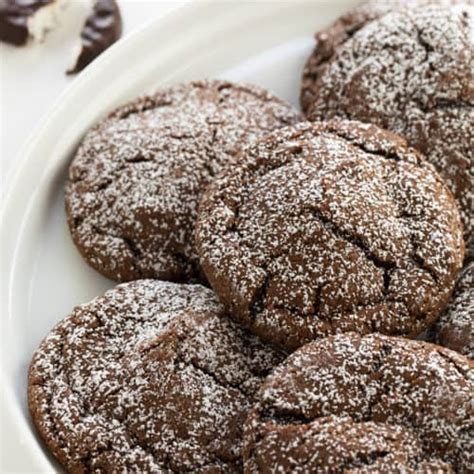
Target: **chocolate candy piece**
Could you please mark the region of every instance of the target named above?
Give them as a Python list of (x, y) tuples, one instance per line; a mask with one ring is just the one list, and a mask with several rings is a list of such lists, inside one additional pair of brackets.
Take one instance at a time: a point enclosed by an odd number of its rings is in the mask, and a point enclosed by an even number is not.
[(81, 40), (82, 46), (79, 55), (73, 68), (67, 71), (68, 74), (73, 74), (79, 72), (116, 41), (119, 39), (122, 33), (122, 21), (119, 8), (115, 0), (96, 0), (92, 12), (87, 18), (81, 33)]
[(51, 27), (54, 16), (53, 12), (49, 15), (43, 15), (37, 20), (43, 24), (38, 24), (34, 19), (36, 15), (39, 11), (47, 8), (49, 9), (58, 2), (54, 0), (39, 0), (35, 1), (13, 0), (2, 0), (0, 3), (0, 40), (15, 45), (20, 46), (26, 44), (30, 36), (38, 37), (42, 37), (45, 31)]

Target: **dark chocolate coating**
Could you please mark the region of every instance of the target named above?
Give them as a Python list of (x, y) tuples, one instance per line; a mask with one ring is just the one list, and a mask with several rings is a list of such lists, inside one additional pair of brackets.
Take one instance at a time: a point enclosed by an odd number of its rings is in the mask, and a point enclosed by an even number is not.
[(29, 36), (28, 23), (28, 19), (36, 13), (40, 9), (52, 3), (54, 0), (39, 0), (35, 1), (15, 0), (0, 0), (0, 41), (19, 46), (26, 44)]
[(82, 70), (98, 56), (120, 38), (122, 31), (122, 21), (119, 8), (115, 0), (97, 0), (94, 5), (93, 10), (87, 18), (81, 33), (82, 48), (80, 53), (73, 68), (67, 71), (68, 74), (73, 74)]

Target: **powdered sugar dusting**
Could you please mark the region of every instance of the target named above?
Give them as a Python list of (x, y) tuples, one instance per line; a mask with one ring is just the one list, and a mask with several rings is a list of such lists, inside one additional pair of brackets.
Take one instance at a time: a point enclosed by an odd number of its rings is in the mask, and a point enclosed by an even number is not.
[[(318, 44), (307, 65), (303, 80), (302, 103), (309, 118), (317, 120), (339, 117), (371, 122), (405, 136), (411, 145), (421, 150), (444, 177), (460, 203), (467, 239), (471, 240), (474, 223), (473, 164), (472, 145), (474, 141), (474, 96), (472, 84), (472, 65), (474, 60), (473, 25), (474, 7), (465, 3), (452, 6), (432, 5), (392, 12), (373, 21), (363, 17), (378, 16), (377, 9), (371, 15), (355, 12), (354, 28), (350, 28), (351, 22), (349, 13), (346, 28), (337, 22), (322, 35), (322, 43)], [(380, 13), (393, 7), (388, 4)], [(364, 11), (370, 11), (372, 3)]]
[(317, 90), (313, 88), (315, 82), (324, 71), (325, 63), (331, 60), (339, 46), (343, 44), (369, 23), (389, 13), (407, 8), (429, 7), (435, 5), (446, 7), (453, 5), (474, 5), (473, 0), (366, 0), (347, 12), (338, 17), (332, 24), (315, 33), (315, 47), (313, 54), (309, 57), (303, 73), (301, 95), (301, 104), (304, 111), (310, 109), (317, 96)]
[(150, 280), (142, 280), (118, 286), (90, 303), (79, 306), (49, 334), (33, 357), (29, 377), (29, 407), (39, 432), (60, 462), (69, 470), (87, 471), (176, 472), (205, 469), (215, 472), (235, 472), (240, 464), (241, 423), (261, 379), (283, 358), (283, 354), (265, 346), (226, 318), (212, 291), (198, 285), (179, 285)]
[(445, 312), (436, 324), (434, 330), (434, 340), (440, 344), (461, 353), (474, 360), (474, 262), (470, 262), (464, 269), (458, 281), (453, 295)]
[(262, 466), (270, 472), (314, 472), (320, 470), (337, 472), (470, 472), (474, 464), (474, 445), (471, 431), (474, 423), (474, 368), (468, 360), (451, 351), (426, 343), (376, 335), (362, 337), (353, 333), (331, 337), (307, 345), (290, 356), (266, 381), (259, 395), (259, 399), (246, 424), (244, 456), (246, 473), (261, 472)]
[(216, 173), (232, 161), (239, 148), (267, 132), (299, 120), (300, 116), (291, 106), (258, 87), (238, 85), (223, 81), (199, 81), (173, 87), (142, 98), (118, 109), (89, 132), (82, 143), (71, 165), (70, 178), (66, 187), (66, 206), (69, 224), (74, 241), (87, 261), (95, 268), (108, 277), (122, 281), (149, 277), (177, 281), (187, 281), (201, 276), (194, 246), (193, 232), (199, 199), (204, 188)]
[(203, 200), (197, 228), (198, 246), (204, 271), (223, 303), (230, 308), (230, 313), (263, 338), (294, 349), (310, 340), (340, 331), (377, 332), (400, 335), (416, 335), (437, 318), (447, 301), (463, 258), (462, 231), (454, 200), (435, 170), (400, 138), (375, 127), (354, 122), (305, 123), (277, 131), (245, 150), (242, 162), (222, 174), (211, 186)]

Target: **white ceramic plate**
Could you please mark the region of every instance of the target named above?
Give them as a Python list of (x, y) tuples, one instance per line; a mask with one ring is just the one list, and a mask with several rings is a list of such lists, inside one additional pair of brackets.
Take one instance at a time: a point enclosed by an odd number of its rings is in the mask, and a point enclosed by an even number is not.
[(222, 77), (233, 80), (251, 82), (264, 86), (296, 105), (302, 66), (312, 47), (312, 34), (350, 6), (356, 0), (301, 1), (293, 0), (284, 2), (262, 1), (241, 1), (195, 2), (186, 4), (115, 45), (88, 68), (60, 99), (43, 124), (31, 138), (23, 153), (22, 163), (4, 202), (0, 240), (2, 253), (0, 274), (2, 279), (1, 308), (1, 361), (2, 411), (8, 423), (9, 452), (3, 454), (19, 472), (44, 472), (58, 470), (57, 466), (44, 450), (32, 427), (26, 404), (27, 369), (32, 353), (53, 325), (68, 314), (75, 305), (89, 300), (113, 286), (113, 282), (102, 277), (84, 263), (70, 240), (63, 208), (63, 183), (70, 158), (82, 136), (91, 125), (113, 108), (128, 99), (162, 85), (200, 78)]

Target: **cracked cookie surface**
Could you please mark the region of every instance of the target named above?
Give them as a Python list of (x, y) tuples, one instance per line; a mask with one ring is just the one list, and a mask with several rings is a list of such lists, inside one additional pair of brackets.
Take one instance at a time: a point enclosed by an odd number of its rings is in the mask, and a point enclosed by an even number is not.
[(472, 431), (474, 424), (474, 366), (470, 361), (454, 352), (432, 344), (374, 334), (364, 337), (352, 333), (328, 337), (323, 340), (307, 344), (291, 355), (267, 378), (258, 394), (258, 400), (250, 414), (244, 430), (244, 473), (291, 472), (297, 473), (320, 472), (348, 472), (352, 473), (381, 472), (470, 472), (474, 461)]
[(284, 354), (267, 346), (228, 319), (212, 291), (199, 285), (181, 285), (153, 280), (141, 280), (120, 285), (89, 303), (76, 307), (71, 315), (58, 324), (44, 340), (32, 359), (29, 374), (29, 408), (38, 431), (50, 450), (69, 472), (236, 472), (241, 470), (241, 441), (242, 421), (264, 376), (284, 358)]
[(316, 34), (316, 46), (306, 65), (302, 80), (301, 105), (310, 120), (323, 120), (334, 118), (354, 119), (372, 123), (404, 136), (410, 145), (419, 149), (444, 177), (459, 202), (465, 230), (468, 252), (474, 252), (473, 228), (474, 224), (474, 160), (472, 149), (474, 138), (474, 91), (472, 82), (474, 10), (473, 2), (438, 2), (444, 5), (429, 5), (424, 1), (410, 2), (410, 6), (423, 5), (417, 8), (396, 9), (409, 2), (382, 2), (374, 0), (339, 18), (332, 26)]
[(226, 81), (200, 81), (164, 89), (151, 96), (146, 96), (117, 109), (87, 133), (72, 162), (66, 187), (66, 208), (69, 226), (74, 242), (87, 262), (102, 274), (117, 281), (127, 281), (142, 278), (155, 278), (183, 282), (198, 280), (202, 277), (195, 250), (193, 232), (200, 195), (213, 176), (233, 160), (239, 148), (267, 132), (299, 120), (299, 115), (291, 106), (258, 87), (234, 84)]
[(419, 334), (435, 320), (447, 303), (463, 258), (462, 227), (454, 199), (435, 169), (400, 137), (367, 124), (337, 121), (325, 123), (304, 123), (276, 131), (246, 149), (237, 165), (227, 170), (212, 183), (202, 200), (196, 234), (201, 264), (210, 283), (233, 317), (264, 339), (292, 349), (312, 340), (342, 331), (371, 332), (411, 336)]
[(389, 13), (399, 11), (405, 8), (416, 8), (437, 5), (441, 6), (466, 5), (474, 5), (474, 0), (366, 0), (356, 6), (340, 16), (329, 26), (315, 33), (314, 37), (315, 43), (314, 51), (308, 59), (303, 72), (301, 95), (301, 105), (304, 110), (310, 109), (312, 104), (316, 99), (317, 92), (314, 88), (314, 83), (320, 76), (324, 70), (325, 64), (332, 60), (337, 51), (338, 47), (342, 45), (369, 23)]
[(435, 342), (450, 349), (454, 350), (474, 360), (474, 262), (470, 262), (463, 270), (456, 284), (455, 290), (446, 310), (434, 326), (434, 330), (432, 336)]

